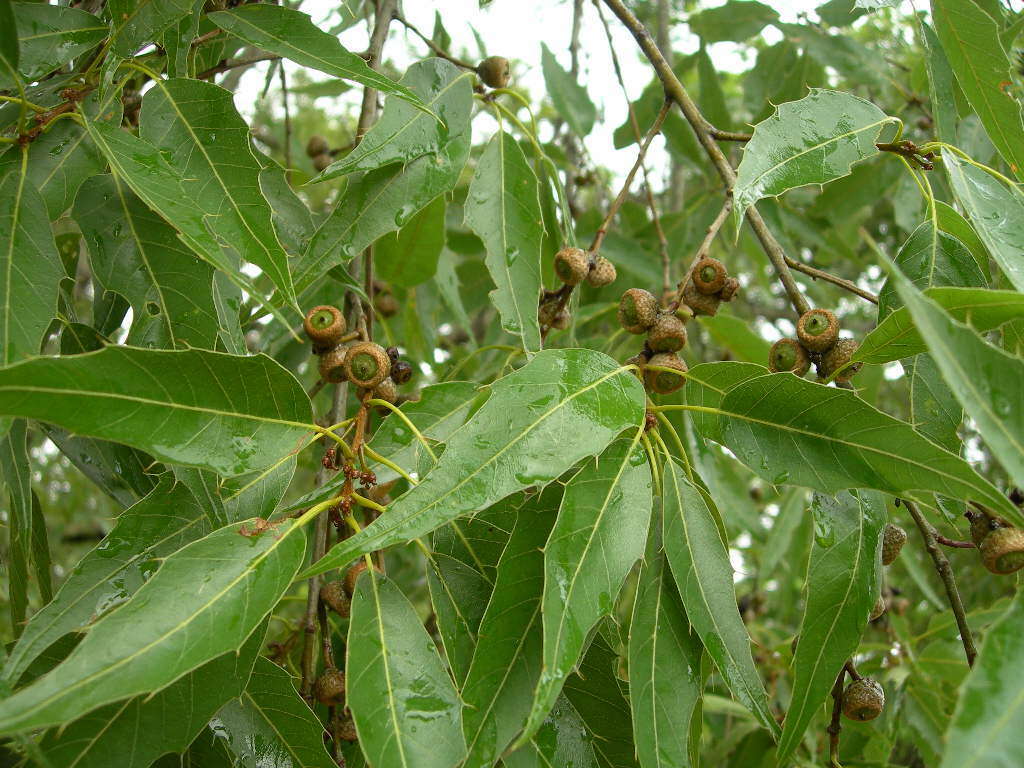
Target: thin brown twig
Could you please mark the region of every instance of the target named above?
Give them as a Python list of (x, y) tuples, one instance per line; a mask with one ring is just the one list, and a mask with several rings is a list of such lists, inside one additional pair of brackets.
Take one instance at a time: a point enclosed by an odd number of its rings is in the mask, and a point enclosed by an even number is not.
[(720, 141), (746, 142), (751, 140), (753, 134), (747, 133), (730, 131), (714, 128), (710, 131), (713, 138)]
[(853, 282), (830, 273), (797, 261), (786, 255), (785, 260), (788, 266), (797, 271), (816, 279), (820, 279), (842, 288), (874, 304), (879, 304), (877, 295), (859, 287)]
[(848, 668), (844, 666), (840, 671), (837, 677), (831, 693), (833, 700), (832, 714), (830, 723), (826, 730), (829, 736), (829, 745), (830, 763), (833, 768), (839, 768), (838, 755), (842, 726), (841, 722), (842, 706), (845, 678)]
[(970, 549), (977, 548), (973, 541), (969, 541), (955, 540), (936, 533), (935, 536), (937, 542), (942, 545), (947, 547), (954, 548)]
[(279, 68), (279, 76), (282, 94), (285, 136), (284, 143), (285, 177), (288, 182), (291, 183), (292, 156), (291, 149), (292, 127), (289, 100), (289, 93), (285, 68), (282, 64)]
[(459, 67), (472, 71), (477, 71), (475, 66), (459, 58), (454, 56), (439, 46), (408, 21), (396, 10), (392, 18), (420, 38), (424, 43), (433, 53)]
[(266, 54), (247, 59), (233, 60), (222, 60), (216, 65), (196, 75), (196, 79), (205, 79), (230, 70), (251, 65), (262, 62), (280, 60), (281, 56), (274, 54)]

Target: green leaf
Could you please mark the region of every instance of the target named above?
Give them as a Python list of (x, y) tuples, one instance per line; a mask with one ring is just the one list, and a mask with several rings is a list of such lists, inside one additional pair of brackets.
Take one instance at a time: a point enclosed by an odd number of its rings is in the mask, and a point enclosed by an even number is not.
[(988, 135), (1002, 156), (1019, 177), (1024, 171), (1024, 127), (1022, 123), (1020, 106), (1007, 89), (1008, 83), (1012, 82), (1009, 59), (999, 40), (999, 25), (977, 5), (969, 0), (932, 0), (931, 7), (935, 30), (963, 92), (981, 120)]
[(466, 754), (461, 721), (461, 702), (432, 640), (426, 632), (414, 608), (392, 581), (373, 572), (359, 578), (353, 599), (348, 638), (346, 676), (348, 681), (347, 704), (354, 718), (361, 747), (370, 765), (416, 768), (449, 768), (460, 763)]
[(181, 177), (181, 189), (204, 212), (213, 231), (248, 261), (261, 268), (289, 300), (293, 299), (293, 287), (286, 253), (273, 227), (271, 207), (262, 194), (259, 178), (261, 167), (251, 148), (248, 125), (236, 111), (231, 92), (210, 83), (177, 78), (159, 81), (144, 95), (140, 118), (140, 136), (154, 145)]
[(714, 316), (701, 316), (696, 319), (702, 327), (706, 329), (713, 339), (733, 353), (733, 358), (739, 361), (763, 364), (768, 360), (768, 355), (771, 345), (755, 331), (751, 329), (751, 324), (740, 317), (720, 311)]
[(255, 662), (266, 662), (258, 657), (265, 637), (265, 631), (257, 628), (239, 651), (232, 650), (208, 662), (155, 694), (145, 693), (125, 701), (106, 705), (65, 726), (47, 732), (39, 745), (43, 753), (53, 764), (78, 768), (107, 768), (113, 764), (127, 768), (148, 768), (161, 754), (184, 751), (227, 700), (242, 694)]
[(1019, 671), (1024, 663), (1024, 593), (1018, 592), (1010, 606), (996, 624), (989, 629), (974, 667), (961, 688), (953, 719), (946, 734), (946, 744), (942, 757), (942, 768), (1012, 768), (1024, 762), (1024, 741), (1020, 727), (1024, 701), (1020, 694)]
[(249, 516), (254, 516), (269, 519), (286, 493), (295, 472), (297, 460), (297, 456), (287, 456), (265, 470), (220, 480), (220, 492), (224, 513), (228, 520), (235, 521), (244, 519)]
[(759, 364), (735, 362), (714, 362), (700, 364), (691, 368), (687, 375), (687, 384), (684, 391), (687, 403), (709, 411), (696, 410), (691, 414), (694, 426), (707, 439), (721, 442), (721, 423), (716, 413), (726, 392), (734, 386), (742, 382), (766, 374), (768, 369)]
[(539, 183), (520, 146), (509, 134), (501, 131), (490, 140), (481, 157), (469, 188), (465, 209), (465, 222), (484, 242), (487, 253), (486, 262), (488, 270), (497, 287), (489, 296), (501, 315), (502, 328), (510, 333), (521, 336), (524, 349), (530, 352), (538, 350), (541, 345), (537, 308), (541, 285), (541, 245), (544, 231), (539, 196)]
[(335, 36), (320, 29), (306, 13), (276, 5), (259, 4), (242, 6), (209, 14), (208, 18), (220, 28), (258, 48), (287, 58), (303, 66), (313, 68), (335, 77), (356, 82), (385, 93), (392, 94), (415, 105), (422, 105), (419, 95), (405, 85), (400, 84), (372, 69), (362, 57), (347, 50)]
[(212, 521), (187, 488), (165, 474), (151, 493), (119, 516), (116, 524), (104, 540), (81, 559), (64, 582), (53, 600), (32, 616), (17, 644), (11, 651), (3, 670), (3, 681), (13, 686), (32, 662), (53, 643), (64, 635), (88, 627), (95, 618), (104, 615), (130, 598), (159, 565), (160, 560), (213, 530)]
[(211, 730), (226, 739), (229, 748), (240, 760), (241, 765), (293, 766), (307, 768), (336, 768), (336, 764), (325, 749), (323, 725), (298, 694), (289, 673), (266, 658), (261, 657), (256, 660), (247, 684), (236, 699), (226, 702), (210, 723)]
[(1024, 522), (1024, 517), (991, 483), (976, 473), (964, 460), (921, 437), (909, 425), (874, 409), (850, 391), (822, 386), (787, 373), (763, 375), (737, 384), (723, 396), (719, 410), (721, 443), (761, 477), (773, 483), (806, 486), (830, 495), (851, 488), (871, 488), (895, 495), (904, 495), (910, 491), (927, 491), (982, 503), (1012, 520)]
[(18, 36), (16, 32), (16, 23), (11, 0), (0, 0), (0, 58), (12, 74), (16, 73), (20, 55)]
[(872, 103), (853, 95), (824, 89), (811, 89), (810, 94), (800, 100), (779, 105), (772, 116), (754, 126), (753, 138), (745, 145), (734, 188), (734, 220), (739, 223), (747, 207), (768, 196), (777, 196), (790, 189), (810, 184), (823, 184), (849, 174), (853, 164), (878, 153), (875, 144), (883, 126), (893, 120)]
[(541, 43), (541, 62), (547, 93), (557, 111), (577, 136), (584, 138), (592, 131), (596, 118), (596, 108), (592, 103), (585, 87), (579, 83), (574, 75), (562, 69), (546, 44)]
[(890, 274), (937, 366), (956, 398), (977, 425), (978, 430), (1015, 485), (1024, 485), (1024, 361), (988, 343), (968, 327), (952, 319), (936, 304), (923, 296), (897, 269)]
[(794, 670), (793, 691), (778, 748), (777, 761), (782, 765), (799, 745), (809, 724), (828, 696), (841, 669), (856, 651), (881, 587), (881, 539), (886, 520), (885, 502), (880, 494), (871, 492), (858, 494), (843, 492), (833, 498), (816, 494), (812, 504), (816, 532), (806, 579), (806, 599), (793, 666)]
[(575, 768), (598, 768), (599, 764), (594, 749), (594, 741), (579, 713), (563, 694), (537, 733), (528, 744), (504, 757), (503, 762), (506, 768), (552, 768), (557, 765)]
[(544, 549), (545, 583), (542, 609), (544, 645), (543, 666), (527, 724), (519, 744), (538, 729), (553, 706), (566, 679), (580, 661), (588, 635), (601, 618), (612, 613), (622, 583), (632, 567), (643, 555), (652, 507), (651, 471), (644, 453), (637, 449), (639, 437), (616, 441), (572, 478), (566, 487), (555, 525)]
[(956, 195), (985, 245), (1014, 288), (1024, 292), (1024, 194), (1015, 188), (1006, 186), (986, 172), (962, 160), (949, 150), (942, 156)]
[(0, 703), (0, 733), (9, 734), (63, 723), (116, 700), (159, 690), (219, 655), (239, 649), (283, 595), (304, 557), (305, 539), (300, 526), (292, 519), (263, 534), (242, 535), (237, 524), (222, 528), (172, 554), (124, 606), (98, 620), (71, 654), (53, 670)]
[(96, 352), (70, 357), (35, 359), (0, 370), (0, 414), (44, 420), (83, 435), (112, 440), (145, 450), (161, 460), (206, 468), (225, 476), (257, 469), (299, 449), (311, 430), (311, 407), (303, 389), (291, 374), (266, 356), (238, 357), (203, 350), (161, 351), (124, 347), (109, 347)]
[(388, 510), (362, 531), (338, 544), (302, 577), (339, 567), (359, 555), (418, 537), (450, 521), (482, 509), (519, 490), (555, 479), (579, 460), (598, 453), (621, 432), (642, 423), (645, 399), (639, 380), (602, 353), (583, 349), (540, 351), (528, 365), (492, 384), (490, 400), (450, 439), (439, 462), (423, 481), (390, 504)]
[(736, 698), (776, 737), (780, 731), (770, 711), (768, 698), (752, 658), (749, 637), (738, 610), (729, 555), (713, 513), (701, 491), (687, 479), (681, 468), (671, 459), (664, 466), (664, 547), (689, 621)]
[(445, 244), (445, 217), (446, 201), (442, 194), (415, 215), (397, 234), (391, 233), (382, 237), (374, 246), (374, 262), (375, 272), (381, 280), (399, 287), (413, 287), (433, 278), (437, 270), (438, 261)]
[(690, 16), (688, 22), (691, 31), (700, 37), (706, 43), (725, 41), (741, 42), (760, 33), (764, 27), (778, 20), (778, 13), (769, 6), (754, 0), (729, 0), (723, 5), (702, 11)]
[(0, 302), (0, 364), (5, 365), (24, 358), (38, 355), (47, 329), (56, 312), (60, 281), (66, 276), (54, 242), (50, 223), (43, 199), (27, 176), (27, 158), (24, 147), (20, 153), (22, 161), (18, 169), (0, 178)]
[(31, 486), (32, 472), (28, 450), (26, 421), (18, 419), (8, 426), (7, 433), (0, 442), (0, 474), (6, 487), (8, 499), (8, 561), (9, 605), (12, 630), (16, 638), (20, 635), (25, 618), (28, 602), (28, 587), (31, 544), (34, 520), (32, 515), (33, 495)]
[(192, 9), (192, 0), (110, 0), (108, 7), (111, 19), (111, 31), (110, 50), (119, 57), (126, 58), (135, 53), (137, 49), (145, 43), (156, 40), (163, 31), (189, 13)]
[(971, 253), (977, 263), (978, 267), (988, 280), (990, 276), (989, 263), (990, 258), (986, 246), (968, 221), (954, 208), (948, 204), (941, 201), (936, 201), (936, 217), (939, 229), (943, 232), (955, 238), (965, 245)]
[[(38, 79), (61, 67), (92, 48), (107, 36), (107, 25), (94, 15), (78, 9), (31, 2), (12, 2), (9, 7), (13, 12), (17, 37), (9, 50), (0, 52), (9, 61), (23, 81), (27, 83)], [(13, 73), (0, 71), (0, 88), (6, 89), (14, 87)], [(5, 31), (11, 30), (9, 18), (0, 22)]]

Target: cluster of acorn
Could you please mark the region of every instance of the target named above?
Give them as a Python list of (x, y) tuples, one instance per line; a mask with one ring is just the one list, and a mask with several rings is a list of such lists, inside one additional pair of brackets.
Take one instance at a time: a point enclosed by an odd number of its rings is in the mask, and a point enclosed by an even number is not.
[(1004, 520), (980, 510), (971, 510), (966, 513), (970, 524), (971, 538), (978, 550), (985, 568), (994, 574), (1003, 575), (1014, 573), (1024, 567), (1024, 531), (1011, 525)]
[(307, 156), (311, 158), (314, 168), (319, 172), (325, 170), (333, 161), (333, 156), (336, 150), (332, 150), (326, 139), (321, 135), (315, 134), (310, 137), (308, 141), (305, 149)]
[(792, 372), (802, 378), (814, 363), (820, 380), (828, 379), (838, 372), (835, 381), (839, 384), (847, 384), (862, 367), (862, 362), (847, 366), (859, 345), (856, 340), (839, 338), (840, 325), (837, 318), (831, 311), (819, 308), (810, 310), (801, 315), (797, 324), (797, 339), (784, 338), (774, 343), (769, 352), (769, 367), (772, 372)]
[(715, 316), (721, 303), (731, 301), (740, 289), (739, 281), (734, 277), (729, 276), (727, 269), (721, 261), (708, 257), (703, 257), (695, 264), (683, 290), (683, 303), (691, 309), (693, 315)]
[[(564, 285), (571, 287), (584, 282), (594, 287), (607, 286), (616, 280), (617, 274), (614, 265), (606, 258), (575, 247), (565, 247), (558, 251), (554, 258), (554, 272)], [(562, 291), (547, 291), (542, 298), (539, 309), (539, 320), (542, 325), (558, 329), (566, 329), (570, 321), (570, 315), (564, 307), (564, 296)]]
[(322, 380), (331, 383), (340, 383), (347, 380), (361, 389), (372, 391), (374, 397), (393, 403), (397, 398), (396, 385), (405, 383), (411, 379), (414, 368), (407, 362), (399, 359), (398, 350), (394, 347), (387, 349), (373, 342), (361, 341), (345, 342), (347, 326), (344, 317), (338, 308), (326, 305), (315, 307), (308, 312), (304, 321), (304, 329), (313, 344), (313, 352), (320, 356), (319, 371)]

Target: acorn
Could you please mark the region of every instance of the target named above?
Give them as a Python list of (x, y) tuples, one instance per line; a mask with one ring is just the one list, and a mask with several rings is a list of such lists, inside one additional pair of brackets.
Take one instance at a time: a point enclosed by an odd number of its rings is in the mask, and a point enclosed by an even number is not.
[(692, 280), (687, 282), (683, 294), (683, 302), (690, 309), (694, 316), (706, 315), (707, 316), (713, 316), (717, 313), (721, 300), (719, 296), (715, 294), (704, 294), (697, 290)]
[(803, 377), (808, 371), (810, 367), (810, 361), (806, 351), (795, 338), (783, 338), (774, 343), (769, 352), (769, 370), (774, 373), (779, 372), (793, 372), (799, 377)]
[(349, 349), (349, 346), (337, 346), (321, 354), (319, 364), (319, 373), (321, 378), (325, 381), (331, 383), (339, 383), (345, 381), (347, 377), (347, 370), (345, 366), (345, 359)]
[(659, 394), (668, 394), (678, 390), (686, 384), (686, 377), (667, 371), (652, 370), (649, 366), (655, 366), (677, 370), (681, 373), (686, 373), (689, 367), (673, 352), (655, 354), (651, 357), (644, 372), (645, 384), (650, 391)]
[(982, 543), (989, 533), (1001, 527), (1007, 527), (1000, 519), (981, 511), (970, 510), (965, 514), (969, 518), (971, 539), (979, 549)]
[(838, 320), (831, 311), (824, 309), (812, 309), (802, 315), (798, 320), (797, 329), (798, 338), (807, 350), (820, 353), (825, 352), (834, 346), (838, 338), (839, 326)]
[(344, 674), (335, 668), (330, 667), (315, 681), (314, 691), (315, 697), (320, 703), (326, 706), (337, 706), (344, 703), (345, 691), (346, 686)]
[(333, 157), (328, 153), (323, 153), (315, 156), (312, 161), (313, 167), (319, 172), (323, 171), (333, 163)]
[(601, 287), (614, 283), (618, 275), (615, 266), (606, 258), (602, 256), (597, 256), (590, 268), (586, 280), (592, 287)]
[(569, 327), (571, 320), (570, 312), (563, 308), (554, 317), (551, 323), (551, 327), (555, 329), (563, 330)]
[(399, 305), (397, 300), (393, 294), (389, 292), (382, 292), (375, 295), (373, 302), (375, 308), (380, 315), (387, 318), (395, 315), (399, 309)]
[(657, 317), (654, 323), (648, 332), (647, 341), (648, 347), (655, 352), (677, 352), (687, 344), (687, 331), (682, 321), (673, 313), (661, 312)]
[(632, 288), (624, 292), (621, 298), (618, 313), (618, 319), (621, 326), (630, 333), (641, 334), (647, 331), (654, 323), (658, 315), (658, 308), (657, 299), (648, 291), (637, 288)]
[(554, 258), (554, 270), (559, 279), (564, 283), (570, 285), (576, 285), (587, 278), (590, 268), (589, 258), (586, 252), (579, 248), (571, 247), (565, 247), (558, 251)]
[(338, 308), (330, 305), (322, 305), (313, 308), (306, 314), (303, 325), (304, 330), (308, 338), (314, 343), (314, 350), (325, 351), (337, 345), (347, 330), (347, 325), (344, 317)]
[(546, 326), (551, 326), (559, 310), (560, 302), (557, 297), (541, 303), (538, 312), (538, 319), (541, 325)]
[(319, 590), (319, 597), (329, 608), (343, 618), (347, 618), (350, 614), (351, 604), (349, 596), (345, 591), (343, 582), (339, 580), (335, 580), (324, 583)]
[(843, 694), (843, 714), (849, 719), (861, 722), (873, 720), (882, 712), (885, 702), (884, 692), (881, 685), (872, 678), (861, 678), (850, 683), (846, 688)]
[(368, 568), (364, 559), (360, 559), (346, 571), (343, 584), (345, 592), (351, 597), (354, 594), (358, 577)]
[(498, 56), (490, 56), (481, 61), (477, 67), (477, 73), (484, 84), (491, 88), (497, 89), (506, 87), (510, 79), (510, 66), (509, 62), (506, 58)]
[(322, 135), (315, 134), (309, 137), (305, 150), (308, 157), (314, 158), (320, 155), (329, 154), (330, 147), (327, 141)]
[(1010, 527), (1000, 527), (990, 532), (983, 540), (980, 549), (983, 562), (986, 569), (993, 573), (1002, 575), (1014, 573), (1024, 567), (1024, 533), (1021, 529)]
[(414, 370), (409, 362), (400, 360), (393, 363), (391, 369), (391, 378), (395, 383), (400, 385), (408, 382), (412, 377)]
[(384, 348), (374, 342), (360, 342), (349, 347), (344, 360), (344, 369), (347, 377), (354, 385), (370, 390), (390, 375), (391, 362)]
[(887, 522), (883, 534), (882, 559), (882, 565), (890, 565), (898, 556), (903, 546), (907, 540), (907, 533), (902, 527)]
[(338, 738), (344, 741), (354, 742), (358, 740), (357, 730), (353, 719), (350, 715), (340, 721), (337, 728)]
[(725, 282), (722, 289), (719, 293), (719, 298), (723, 301), (728, 302), (732, 300), (738, 292), (740, 286), (739, 279), (732, 277), (728, 277)]
[(396, 402), (398, 396), (396, 384), (392, 378), (388, 377), (375, 386), (373, 392), (373, 397), (392, 404)]
[(869, 621), (873, 621), (879, 618), (886, 612), (887, 606), (884, 596), (880, 594), (877, 599), (873, 607), (869, 616)]
[(728, 277), (727, 271), (723, 263), (716, 259), (708, 257), (704, 257), (696, 263), (692, 272), (692, 281), (697, 291), (706, 295), (718, 294), (724, 286)]
[(843, 370), (834, 380), (838, 383), (845, 383), (850, 381), (860, 370), (863, 366), (863, 362), (858, 362), (844, 368), (850, 361), (859, 344), (855, 339), (839, 339), (822, 357), (818, 370), (819, 374), (826, 378), (832, 377), (837, 371)]

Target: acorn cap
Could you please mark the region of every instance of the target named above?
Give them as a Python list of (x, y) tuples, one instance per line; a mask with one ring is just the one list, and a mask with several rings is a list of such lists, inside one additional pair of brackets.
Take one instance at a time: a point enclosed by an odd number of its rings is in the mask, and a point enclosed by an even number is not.
[(648, 291), (637, 288), (631, 288), (624, 292), (620, 300), (618, 318), (621, 326), (630, 333), (641, 334), (647, 331), (654, 323), (658, 315), (658, 308), (657, 299)]
[(898, 556), (903, 546), (907, 540), (907, 533), (902, 527), (887, 522), (883, 532), (882, 559), (883, 565), (890, 565)]
[(716, 294), (705, 294), (698, 291), (691, 279), (684, 288), (683, 297), (683, 302), (690, 309), (694, 316), (706, 315), (707, 316), (713, 316), (716, 314), (721, 301), (720, 297)]
[(724, 264), (715, 258), (705, 257), (697, 262), (692, 272), (692, 281), (697, 291), (705, 295), (718, 294), (725, 285), (728, 274)]
[(391, 362), (384, 348), (374, 342), (360, 342), (349, 347), (344, 360), (344, 369), (347, 377), (354, 385), (370, 390), (390, 375)]
[(347, 330), (347, 324), (344, 317), (338, 308), (330, 305), (321, 305), (313, 308), (306, 314), (303, 325), (304, 331), (316, 348), (322, 351), (329, 349), (337, 345)]
[(315, 134), (309, 137), (305, 150), (308, 157), (313, 158), (319, 155), (329, 153), (330, 147), (327, 141), (322, 135)]
[(855, 339), (839, 339), (832, 348), (823, 355), (818, 367), (818, 371), (820, 375), (827, 378), (831, 377), (838, 371), (843, 370), (834, 380), (839, 383), (845, 383), (851, 380), (863, 366), (863, 362), (858, 362), (844, 368), (860, 345)]
[(358, 740), (357, 730), (353, 719), (350, 715), (341, 720), (337, 727), (338, 738), (344, 741), (354, 742)]
[(877, 599), (873, 607), (869, 616), (869, 621), (874, 621), (886, 612), (887, 606), (884, 596), (880, 594)]
[(783, 338), (774, 343), (769, 352), (769, 369), (772, 373), (790, 371), (802, 378), (810, 369), (810, 360), (805, 349), (795, 338)]
[(551, 327), (556, 329), (563, 330), (569, 327), (571, 319), (570, 313), (564, 308), (556, 314), (551, 323)]
[(668, 394), (682, 388), (686, 382), (686, 377), (667, 371), (654, 370), (651, 366), (676, 370), (682, 373), (687, 372), (688, 368), (685, 363), (673, 352), (655, 354), (650, 358), (644, 372), (644, 382), (649, 391), (659, 394)]
[(558, 251), (554, 258), (554, 272), (562, 282), (569, 285), (576, 285), (587, 278), (590, 268), (590, 261), (586, 252), (579, 248), (565, 247)]
[(618, 275), (615, 266), (606, 258), (602, 256), (597, 256), (590, 268), (585, 281), (592, 286), (597, 287), (601, 287), (614, 283)]
[(375, 295), (373, 300), (374, 306), (378, 313), (384, 317), (392, 317), (399, 311), (399, 305), (397, 300), (393, 294), (389, 292), (380, 292)]
[(980, 549), (983, 562), (985, 566), (990, 572), (1003, 575), (1013, 573), (1024, 567), (1024, 533), (1021, 529), (1010, 527), (1000, 527), (990, 532), (983, 540)]
[(312, 161), (313, 167), (319, 172), (323, 171), (333, 163), (333, 157), (328, 153), (322, 153), (315, 156)]
[(661, 312), (648, 332), (647, 341), (648, 347), (655, 352), (677, 352), (687, 344), (687, 332), (684, 324), (674, 313)]
[(799, 317), (797, 325), (797, 332), (800, 342), (811, 352), (825, 352), (834, 346), (838, 338), (839, 326), (837, 318), (831, 311), (819, 308), (810, 310)]
[(334, 580), (323, 584), (319, 591), (319, 597), (327, 606), (341, 617), (346, 618), (350, 615), (351, 602), (347, 593), (345, 592), (342, 580)]
[(490, 88), (503, 88), (507, 86), (510, 79), (510, 66), (509, 62), (506, 58), (498, 56), (490, 56), (481, 61), (476, 70), (482, 82)]
[(391, 369), (391, 379), (398, 385), (406, 383), (412, 378), (414, 371), (410, 363), (404, 360), (400, 360), (393, 363)]
[(345, 366), (345, 360), (349, 347), (342, 345), (333, 348), (326, 352), (321, 354), (319, 364), (319, 373), (321, 378), (325, 381), (331, 383), (339, 383), (345, 381), (347, 377), (347, 370)]
[(733, 277), (726, 278), (726, 280), (721, 291), (719, 292), (719, 296), (722, 301), (729, 302), (736, 296), (740, 287), (739, 280)]
[(397, 399), (397, 389), (395, 383), (389, 376), (375, 386), (373, 392), (373, 396), (386, 402), (394, 404)]
[(360, 559), (346, 571), (344, 578), (344, 591), (351, 597), (354, 593), (359, 575), (368, 569), (364, 558)]
[(882, 712), (885, 702), (884, 692), (881, 685), (872, 678), (861, 678), (850, 683), (843, 692), (843, 714), (849, 719), (861, 722), (869, 721), (875, 718)]
[(337, 706), (344, 703), (345, 691), (346, 686), (344, 674), (335, 668), (329, 668), (315, 681), (314, 693), (317, 700), (326, 706)]

